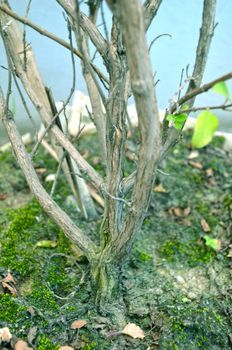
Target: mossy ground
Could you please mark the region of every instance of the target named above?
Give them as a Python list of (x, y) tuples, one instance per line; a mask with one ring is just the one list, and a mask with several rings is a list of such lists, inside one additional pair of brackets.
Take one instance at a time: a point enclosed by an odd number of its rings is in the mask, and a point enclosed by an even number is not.
[[(35, 200), (31, 200), (26, 183), (11, 154), (7, 153), (0, 155), (1, 169), (1, 192), (7, 193), (8, 198), (0, 203), (0, 272), (2, 279), (9, 272), (13, 275), (16, 282), (17, 296), (12, 296), (0, 288), (0, 328), (7, 325), (17, 337), (26, 338), (33, 327), (38, 327), (32, 344), (39, 350), (57, 350), (60, 345), (69, 344), (78, 349), (132, 349), (193, 350), (197, 349), (212, 350), (226, 350), (231, 348), (232, 334), (231, 328), (232, 300), (230, 265), (227, 247), (231, 242), (232, 216), (232, 160), (231, 155), (221, 150), (222, 139), (214, 139), (213, 143), (199, 152), (199, 158), (192, 160), (201, 164), (201, 169), (191, 166), (188, 159), (190, 152), (188, 134), (184, 139), (164, 163), (160, 166), (166, 175), (159, 171), (156, 185), (162, 184), (166, 192), (154, 192), (149, 212), (131, 255), (122, 271), (121, 282), (122, 293), (126, 309), (126, 321), (137, 323), (145, 332), (145, 339), (141, 341), (124, 336), (106, 337), (111, 331), (121, 331), (107, 317), (99, 314), (95, 308), (90, 282), (88, 265), (75, 256), (72, 245), (58, 228), (41, 210)], [(75, 208), (63, 200), (71, 194), (61, 176), (54, 198), (89, 235), (96, 235), (100, 222), (87, 223), (81, 220)], [(80, 148), (83, 153), (88, 151), (88, 160), (101, 171), (95, 137), (91, 136), (81, 142)], [(41, 150), (35, 161), (36, 167), (46, 169), (39, 172), (42, 182), (49, 173), (56, 171), (56, 163)], [(209, 225), (211, 231), (206, 234), (222, 241), (222, 249), (217, 253), (205, 246), (202, 238), (204, 234), (200, 222), (203, 217)], [(23, 192), (27, 197), (28, 203), (19, 209), (7, 209), (12, 197), (18, 196)], [(77, 331), (70, 328), (71, 322), (78, 319), (87, 320), (87, 326)], [(56, 247), (45, 248), (38, 247), (37, 243), (44, 240), (56, 241)], [(127, 158), (125, 171), (129, 173), (134, 163)], [(128, 153), (136, 146), (132, 141), (128, 146)], [(47, 190), (51, 188), (51, 183), (45, 183)]]

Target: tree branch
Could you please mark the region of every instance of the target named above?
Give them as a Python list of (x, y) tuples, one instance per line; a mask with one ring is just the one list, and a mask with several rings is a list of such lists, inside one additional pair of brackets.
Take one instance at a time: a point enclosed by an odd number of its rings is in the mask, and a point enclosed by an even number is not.
[[(97, 28), (96, 26), (84, 13), (80, 12), (79, 17), (79, 22), (81, 27), (85, 33), (87, 33), (90, 39), (106, 63), (107, 63), (108, 59), (107, 60), (108, 52), (108, 46), (104, 38)], [(74, 23), (77, 21), (76, 16), (76, 4), (74, 0), (69, 1), (65, 0), (56, 0), (60, 5), (72, 19)]]
[[(77, 56), (82, 60), (83, 58), (80, 52), (76, 49), (71, 47), (69, 43), (43, 28), (32, 22), (32, 21), (25, 17), (23, 17), (17, 14), (4, 4), (0, 4), (0, 8), (4, 13), (18, 21), (30, 27), (36, 31), (40, 34), (47, 37), (52, 40), (69, 50), (73, 50), (73, 53)], [(108, 78), (106, 78), (104, 74), (92, 63), (91, 64), (92, 67), (99, 77), (101, 79), (107, 83), (108, 84), (109, 83)]]
[[(141, 226), (149, 201), (151, 189), (153, 184), (155, 167), (159, 159), (161, 147), (159, 113), (154, 90), (151, 65), (145, 35), (142, 8), (138, 0), (125, 1), (121, 0), (114, 2), (107, 0), (111, 3), (111, 7), (118, 18), (123, 30), (126, 51), (131, 78), (132, 91), (134, 95), (138, 114), (140, 134), (141, 134), (141, 144), (139, 152), (138, 167), (136, 175), (136, 179), (132, 194), (131, 200), (133, 208), (130, 213), (126, 217), (121, 231), (115, 243), (116, 250), (120, 256), (126, 254), (131, 247), (137, 229)], [(130, 21), (127, 20), (128, 12), (130, 15)]]

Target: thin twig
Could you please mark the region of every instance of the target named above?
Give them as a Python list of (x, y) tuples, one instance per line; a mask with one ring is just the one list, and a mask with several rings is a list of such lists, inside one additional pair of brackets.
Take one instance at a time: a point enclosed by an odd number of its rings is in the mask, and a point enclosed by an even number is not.
[[(227, 110), (231, 107), (232, 107), (232, 103), (228, 104), (223, 104), (215, 106), (205, 106), (197, 107), (193, 107), (189, 109), (188, 109), (181, 110), (172, 114), (177, 115), (184, 113), (189, 113), (204, 110), (213, 110), (218, 109), (223, 110)], [(230, 112), (231, 110), (231, 109), (229, 110)]]
[[(0, 4), (0, 10), (1, 10), (8, 15), (13, 18), (26, 25), (30, 27), (42, 35), (47, 37), (56, 42), (62, 46), (68, 49), (73, 51), (73, 53), (81, 59), (83, 59), (82, 55), (81, 54), (77, 49), (73, 48), (74, 49), (71, 48), (69, 43), (43, 28), (34, 23), (30, 20), (24, 17), (20, 16), (13, 11), (11, 10), (5, 5)], [(109, 84), (109, 81), (107, 77), (100, 71), (98, 67), (91, 63), (92, 69), (96, 72), (100, 79), (101, 79), (106, 82), (105, 83)]]

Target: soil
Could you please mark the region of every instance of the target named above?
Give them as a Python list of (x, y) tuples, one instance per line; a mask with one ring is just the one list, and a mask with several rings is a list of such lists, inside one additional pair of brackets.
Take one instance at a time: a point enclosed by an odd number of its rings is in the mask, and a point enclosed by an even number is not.
[[(232, 228), (232, 155), (222, 149), (223, 138), (215, 138), (209, 146), (196, 152), (190, 148), (190, 135), (186, 134), (181, 142), (160, 166), (148, 213), (130, 256), (124, 265), (121, 274), (121, 295), (123, 299), (122, 323), (115, 323), (109, 313), (118, 312), (122, 306), (118, 298), (105, 310), (98, 311), (94, 304), (94, 297), (89, 279), (89, 270), (87, 262), (76, 248), (70, 243), (59, 229), (41, 210), (36, 201), (32, 197), (11, 152), (0, 154), (0, 328), (8, 326), (13, 336), (12, 344), (19, 338), (26, 340), (31, 347), (38, 350), (56, 350), (63, 345), (68, 345), (78, 349), (110, 349), (114, 350), (132, 349), (193, 350), (197, 349), (212, 350), (226, 350), (232, 348), (232, 254), (231, 250)], [(101, 221), (84, 222), (70, 199), (70, 191), (61, 175), (53, 198), (63, 207), (84, 231), (95, 238)], [(35, 160), (35, 167), (48, 192), (51, 188), (51, 183), (45, 181), (47, 175), (56, 172), (57, 165), (41, 147)], [(102, 171), (95, 136), (91, 135), (80, 141), (79, 149), (98, 171)], [(134, 339), (120, 333), (128, 322), (134, 323), (144, 331), (145, 335), (144, 339)], [(130, 173), (135, 161), (136, 139), (130, 139), (127, 146), (126, 174)], [(71, 329), (71, 323), (76, 320), (86, 320), (86, 325), (79, 329)], [(10, 273), (15, 281), (10, 280), (6, 285), (2, 282)], [(1, 343), (0, 348), (11, 349), (12, 343)], [(210, 246), (209, 238), (216, 239)], [(98, 208), (100, 218), (102, 209)]]

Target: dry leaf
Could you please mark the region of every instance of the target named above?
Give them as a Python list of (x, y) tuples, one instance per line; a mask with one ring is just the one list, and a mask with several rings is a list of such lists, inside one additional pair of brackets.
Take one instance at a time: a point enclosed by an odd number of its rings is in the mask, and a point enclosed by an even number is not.
[(199, 162), (193, 161), (189, 161), (189, 164), (194, 168), (200, 170), (203, 168), (202, 164)]
[(5, 342), (9, 342), (11, 340), (12, 336), (8, 327), (4, 327), (0, 329), (0, 340), (4, 341)]
[(206, 173), (207, 177), (211, 177), (215, 174), (214, 173), (212, 168), (208, 168), (207, 170), (206, 168)]
[(210, 232), (211, 229), (210, 228), (208, 224), (204, 218), (203, 219), (202, 218), (200, 222), (202, 227), (202, 228), (204, 232)]
[(195, 150), (191, 152), (188, 156), (188, 158), (189, 160), (197, 158), (199, 156), (199, 152)]
[(57, 350), (75, 350), (73, 347), (67, 346), (62, 346)]
[(15, 345), (15, 350), (33, 350), (32, 348), (28, 346), (27, 342), (26, 342), (22, 340), (18, 340)]
[(12, 275), (10, 274), (8, 274), (1, 282), (4, 289), (6, 289), (10, 294), (15, 295), (17, 294), (17, 292), (15, 288), (12, 284), (16, 284), (16, 283)]
[(183, 216), (186, 217), (190, 214), (191, 210), (191, 208), (189, 207), (187, 207), (183, 209)]
[(165, 188), (164, 188), (162, 184), (160, 184), (154, 187), (154, 191), (160, 193), (166, 193), (167, 192)]
[(145, 336), (143, 331), (140, 327), (133, 323), (128, 323), (124, 328), (122, 331), (123, 334), (131, 336), (131, 337), (137, 339), (135, 338), (144, 339)]
[(85, 320), (83, 320), (79, 319), (81, 320), (76, 320), (72, 322), (71, 327), (71, 329), (79, 329), (85, 326), (87, 323)]
[(16, 283), (13, 277), (9, 272), (8, 275), (1, 281), (7, 283), (12, 282), (13, 284), (17, 284)]

